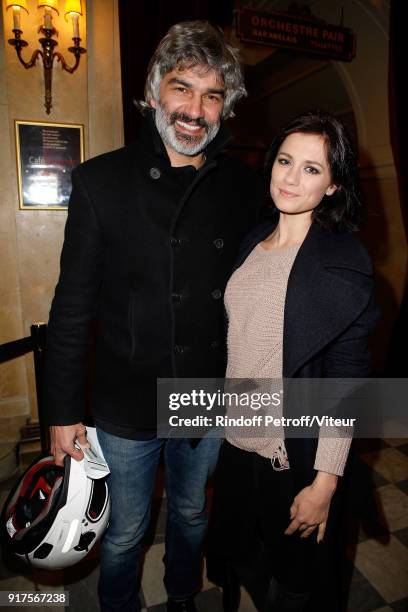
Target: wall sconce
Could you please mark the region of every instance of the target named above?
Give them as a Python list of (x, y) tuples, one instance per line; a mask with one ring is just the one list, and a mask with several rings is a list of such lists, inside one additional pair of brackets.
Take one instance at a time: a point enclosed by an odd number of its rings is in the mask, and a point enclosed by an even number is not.
[(52, 36), (58, 36), (57, 30), (53, 27), (52, 18), (52, 10), (58, 14), (58, 0), (38, 0), (38, 8), (44, 8), (44, 23), (39, 27), (38, 32), (44, 35), (39, 40), (42, 49), (36, 49), (32, 54), (31, 59), (27, 62), (22, 58), (21, 51), (29, 44), (21, 38), (23, 32), (21, 28), (21, 8), (28, 13), (27, 0), (6, 0), (6, 9), (13, 8), (13, 27), (14, 39), (7, 40), (15, 49), (19, 60), (26, 69), (34, 67), (41, 56), (43, 62), (45, 90), (45, 106), (47, 114), (50, 114), (52, 103), (52, 72), (54, 59), (60, 62), (63, 70), (73, 74), (79, 65), (81, 54), (85, 53), (86, 49), (80, 46), (81, 39), (79, 35), (79, 17), (82, 13), (80, 0), (65, 0), (65, 19), (71, 15), (74, 45), (67, 49), (75, 56), (75, 62), (72, 67), (67, 64), (62, 54), (53, 49), (59, 44)]

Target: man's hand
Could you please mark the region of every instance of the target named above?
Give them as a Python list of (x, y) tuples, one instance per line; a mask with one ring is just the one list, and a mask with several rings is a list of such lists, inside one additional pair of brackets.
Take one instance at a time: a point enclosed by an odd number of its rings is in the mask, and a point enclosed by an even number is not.
[(63, 466), (63, 461), (66, 454), (78, 461), (82, 460), (84, 455), (82, 451), (75, 448), (74, 444), (77, 439), (80, 446), (90, 446), (86, 437), (86, 427), (81, 423), (64, 426), (50, 426), (50, 432), (51, 442), (50, 449), (51, 453), (54, 457), (55, 463), (60, 466)]
[(293, 503), (290, 509), (290, 514), (291, 522), (285, 532), (286, 535), (292, 535), (296, 530), (303, 531), (301, 538), (308, 537), (318, 527), (318, 531), (317, 542), (322, 541), (325, 532), (331, 500), (336, 488), (338, 476), (319, 471), (311, 485), (304, 488), (299, 493), (294, 499)]

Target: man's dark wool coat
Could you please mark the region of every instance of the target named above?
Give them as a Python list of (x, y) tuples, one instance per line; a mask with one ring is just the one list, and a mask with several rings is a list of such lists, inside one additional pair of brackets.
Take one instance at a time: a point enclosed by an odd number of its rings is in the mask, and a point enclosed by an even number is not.
[(57, 425), (73, 424), (83, 420), (86, 412), (85, 402), (87, 375), (87, 362), (94, 336), (96, 341), (92, 379), (91, 406), (94, 417), (105, 423), (138, 430), (150, 430), (156, 426), (156, 378), (161, 377), (223, 377), (225, 372), (225, 330), (223, 320), (223, 298), (225, 286), (237, 255), (239, 243), (254, 222), (261, 198), (261, 188), (255, 174), (246, 166), (224, 152), (228, 139), (223, 126), (205, 151), (206, 163), (197, 171), (191, 166), (173, 169), (151, 115), (146, 120), (138, 141), (127, 147), (86, 161), (72, 172), (72, 190), (61, 258), (61, 272), (51, 309), (48, 331), (44, 406), (46, 423)]

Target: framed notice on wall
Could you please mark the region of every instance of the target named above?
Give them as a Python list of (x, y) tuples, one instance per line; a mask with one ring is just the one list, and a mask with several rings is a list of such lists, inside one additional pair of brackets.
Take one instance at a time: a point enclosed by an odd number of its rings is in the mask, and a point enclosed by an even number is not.
[(15, 127), (18, 180), (20, 209), (29, 210), (66, 210), (71, 192), (71, 175), (72, 169), (84, 160), (84, 148), (83, 125), (52, 123), (43, 123), (15, 120)]

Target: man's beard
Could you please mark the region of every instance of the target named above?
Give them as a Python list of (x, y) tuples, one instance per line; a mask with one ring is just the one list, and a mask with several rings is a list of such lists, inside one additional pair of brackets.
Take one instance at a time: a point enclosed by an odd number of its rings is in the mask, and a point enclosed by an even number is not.
[[(220, 125), (220, 120), (210, 124), (201, 117), (194, 119), (183, 113), (174, 112), (169, 115), (166, 111), (165, 107), (158, 102), (156, 107), (155, 116), (155, 121), (157, 129), (164, 143), (178, 153), (190, 156), (194, 156), (203, 151), (206, 147), (215, 137), (218, 132)], [(198, 135), (182, 133), (176, 130), (175, 123), (178, 120), (205, 128), (205, 135)]]

